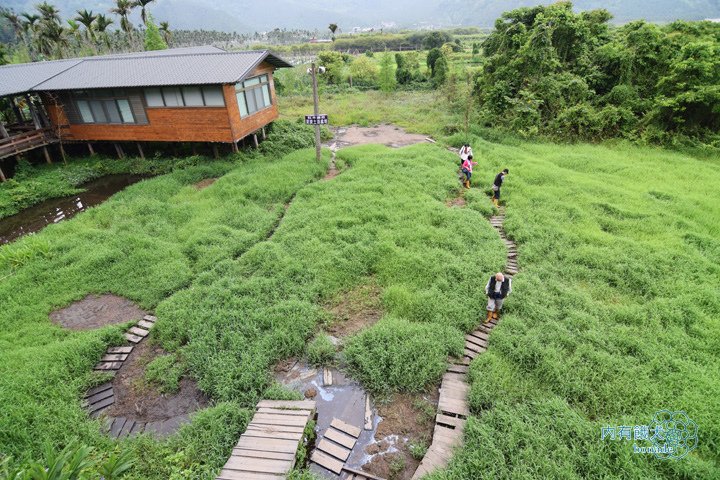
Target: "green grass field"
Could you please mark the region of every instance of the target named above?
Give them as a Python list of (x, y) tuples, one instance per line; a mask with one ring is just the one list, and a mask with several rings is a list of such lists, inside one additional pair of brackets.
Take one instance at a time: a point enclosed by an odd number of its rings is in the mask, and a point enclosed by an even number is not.
[[(317, 181), (328, 167), (303, 150), (281, 158), (203, 163), (136, 184), (99, 207), (0, 249), (0, 296), (8, 300), (0, 316), (0, 451), (22, 461), (43, 458), (44, 445), (59, 449), (72, 439), (94, 446), (101, 457), (116, 449), (134, 451), (138, 460), (129, 479), (212, 479), (245, 426), (257, 398), (287, 395), (271, 384), (270, 365), (302, 352), (332, 319), (323, 306), (364, 284), (379, 286), (384, 318), (349, 339), (342, 354), (351, 374), (376, 395), (421, 391), (439, 381), (447, 356), (462, 352), (462, 333), (475, 327), (483, 314), (485, 281), (504, 264), (505, 248), (485, 218), (494, 212), (485, 194), (495, 173), (505, 166), (511, 170), (502, 197), (507, 206), (506, 233), (518, 243), (520, 268), (502, 322), (493, 331), (489, 350), (471, 364), (471, 416), (464, 443), (447, 470), (432, 474), (431, 479), (529, 478), (720, 478), (720, 379), (720, 198), (720, 166), (716, 159), (629, 145), (558, 145), (491, 136), (477, 130), (470, 139), (479, 162), (465, 207), (448, 207), (445, 202), (458, 194), (454, 156), (439, 146), (421, 145), (399, 149), (371, 145), (340, 150), (337, 163), (344, 173), (329, 181)], [(78, 400), (93, 380), (89, 372), (107, 345), (119, 341), (120, 326), (93, 332), (69, 332), (49, 323), (47, 313), (92, 293), (121, 294), (158, 313), (154, 338), (177, 358), (215, 403), (176, 435), (161, 443), (146, 437), (114, 443), (99, 434), (97, 422), (88, 420)], [(443, 137), (444, 125), (456, 118), (443, 112), (434, 92), (339, 94), (325, 102), (334, 124), (392, 122), (456, 146), (466, 140), (459, 135)], [(669, 462), (634, 453), (630, 442), (601, 440), (601, 427), (647, 424), (660, 409), (685, 410), (701, 431), (697, 448), (685, 459)], [(309, 108), (306, 98), (283, 98), (283, 115), (293, 120)], [(191, 185), (203, 178), (222, 176), (209, 188), (198, 191)]]

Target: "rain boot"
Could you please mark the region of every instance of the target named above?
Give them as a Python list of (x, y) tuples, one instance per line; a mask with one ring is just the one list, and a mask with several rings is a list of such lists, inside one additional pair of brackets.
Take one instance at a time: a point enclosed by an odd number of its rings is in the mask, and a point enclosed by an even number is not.
[(499, 204), (498, 199), (494, 198), (493, 197), (492, 201), (495, 206), (495, 207), (499, 207)]
[(486, 319), (484, 323), (488, 323), (493, 317), (493, 311), (489, 310), (488, 309)]
[(496, 309), (496, 310), (492, 312), (492, 318), (496, 320), (498, 319), (499, 315), (499, 310)]

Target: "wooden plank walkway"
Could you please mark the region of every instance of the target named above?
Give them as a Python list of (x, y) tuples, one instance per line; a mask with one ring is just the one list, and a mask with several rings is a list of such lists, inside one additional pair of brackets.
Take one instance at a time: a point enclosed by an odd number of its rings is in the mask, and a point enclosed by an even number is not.
[[(96, 417), (109, 407), (114, 404), (114, 393), (111, 381), (87, 390), (83, 400), (83, 405), (91, 417)], [(133, 350), (134, 344), (108, 348), (99, 363), (95, 365), (94, 370), (109, 373), (113, 375), (121, 368)], [(109, 416), (106, 420), (108, 432), (114, 438), (124, 437), (141, 433), (145, 430), (146, 424), (121, 417), (115, 418)], [(125, 337), (131, 343), (136, 344), (148, 335), (156, 320), (153, 315), (147, 315), (127, 332), (136, 332), (139, 334), (126, 333)], [(133, 341), (134, 337), (138, 337), (138, 342)]]
[(336, 474), (340, 474), (344, 468), (344, 465), (357, 441), (362, 431), (360, 427), (350, 425), (335, 417), (310, 457), (311, 461)]
[[(482, 324), (473, 332), (465, 336), (465, 347), (462, 359), (449, 366), (442, 380), (438, 405), (438, 412), (432, 442), (411, 480), (417, 480), (437, 469), (446, 467), (452, 455), (452, 450), (462, 444), (464, 427), (470, 413), (467, 399), (470, 388), (467, 382), (467, 376), (470, 362), (488, 348), (490, 333), (497, 323), (498, 319), (494, 319), (489, 322)], [(508, 248), (506, 273), (510, 278), (519, 271), (517, 260), (517, 247), (513, 241), (507, 239), (503, 227), (505, 216), (505, 207), (499, 207), (499, 214), (490, 218), (491, 225), (496, 229)], [(362, 480), (362, 476), (357, 479)]]
[(258, 403), (255, 414), (248, 426), (246, 432), (242, 434), (230, 457), (215, 480), (277, 480), (285, 478), (295, 465), (297, 448), (303, 439), (305, 426), (315, 416), (316, 402), (307, 400), (299, 401), (281, 401), (263, 400)]

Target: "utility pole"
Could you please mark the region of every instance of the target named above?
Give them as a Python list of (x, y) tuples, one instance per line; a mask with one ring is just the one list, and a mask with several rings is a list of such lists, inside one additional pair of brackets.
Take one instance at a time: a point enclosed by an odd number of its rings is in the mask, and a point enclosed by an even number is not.
[[(319, 114), (319, 97), (318, 93), (317, 72), (316, 64), (313, 62), (311, 65), (311, 73), (313, 90), (314, 110), (314, 115), (317, 117)], [(316, 123), (314, 126), (315, 130), (316, 161), (321, 162), (321, 148), (320, 125)]]

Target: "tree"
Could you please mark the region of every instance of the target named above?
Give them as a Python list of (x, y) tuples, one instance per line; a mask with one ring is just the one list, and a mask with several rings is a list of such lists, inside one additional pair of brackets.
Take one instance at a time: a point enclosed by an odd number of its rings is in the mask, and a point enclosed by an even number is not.
[(163, 39), (157, 26), (154, 22), (151, 14), (148, 14), (146, 20), (146, 27), (144, 45), (146, 51), (167, 49), (168, 46)]
[(373, 60), (366, 56), (359, 56), (354, 59), (349, 68), (352, 78), (354, 83), (361, 85), (369, 86), (376, 85), (378, 74), (378, 66)]
[(398, 84), (409, 84), (412, 80), (412, 74), (407, 65), (406, 59), (404, 55), (400, 53), (395, 53), (395, 59), (397, 67), (395, 72), (395, 76)]
[(154, 1), (155, 0), (136, 0), (134, 4), (134, 6), (140, 7), (141, 9), (141, 18), (143, 22), (147, 27), (148, 24), (148, 15), (146, 9), (147, 5)]
[(444, 44), (452, 41), (452, 37), (446, 32), (434, 31), (429, 33), (424, 37), (422, 42), (423, 48), (430, 50), (434, 48), (439, 48)]
[(392, 56), (389, 52), (385, 52), (380, 59), (379, 83), (380, 89), (384, 92), (390, 92), (395, 90), (397, 84), (394, 69), (394, 60)]
[(338, 28), (338, 25), (333, 23), (331, 23), (328, 28), (331, 31), (332, 37), (331, 36), (333, 43), (335, 40), (335, 34)]
[(447, 61), (445, 56), (440, 56), (435, 63), (432, 75), (432, 82), (434, 87), (437, 88), (441, 86), (445, 83), (447, 77), (448, 71), (448, 66)]
[(110, 25), (114, 23), (114, 21), (103, 14), (98, 14), (97, 17), (95, 27), (96, 31), (101, 35), (103, 41), (109, 50), (110, 46), (110, 39), (108, 35), (107, 30)]
[(329, 51), (323, 51), (318, 54), (318, 59), (319, 65), (324, 66), (326, 70), (325, 74), (320, 76), (319, 78), (324, 80), (327, 84), (339, 84), (342, 82), (345, 64), (343, 60), (342, 56), (339, 52), (327, 50)]
[(169, 25), (169, 22), (165, 21), (166, 22), (161, 22), (160, 25), (159, 29), (162, 35), (165, 42), (169, 45), (170, 43), (171, 36), (172, 36)]
[(93, 25), (97, 17), (92, 11), (84, 10), (77, 10), (77, 16), (73, 19), (85, 26), (86, 32), (86, 38), (89, 40), (94, 40), (95, 38)]
[(430, 77), (432, 78), (434, 74), (435, 66), (436, 63), (439, 58), (442, 57), (442, 51), (438, 48), (433, 48), (428, 52), (427, 61), (427, 65), (430, 70)]
[(135, 5), (131, 0), (116, 0), (116, 6), (111, 9), (111, 13), (117, 14), (120, 18), (120, 26), (123, 31), (127, 33), (131, 31), (133, 27), (128, 17)]

